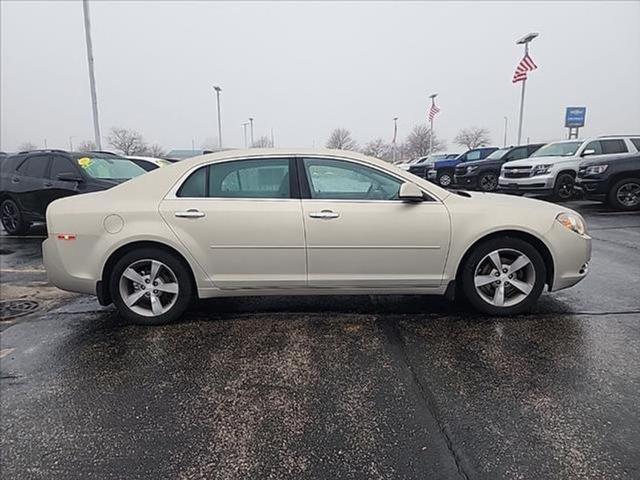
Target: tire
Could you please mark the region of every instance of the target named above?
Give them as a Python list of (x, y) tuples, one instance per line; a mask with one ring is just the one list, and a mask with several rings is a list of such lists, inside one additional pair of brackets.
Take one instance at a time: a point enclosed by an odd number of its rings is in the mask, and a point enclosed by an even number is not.
[[(164, 325), (179, 319), (189, 306), (192, 299), (194, 290), (190, 271), (183, 261), (172, 254), (157, 248), (140, 248), (126, 254), (114, 265), (109, 282), (110, 291), (114, 304), (122, 317), (134, 323), (142, 325)], [(158, 267), (152, 279), (154, 266)]]
[(567, 173), (563, 173), (558, 176), (555, 183), (552, 196), (553, 200), (560, 201), (568, 201), (573, 197), (575, 180), (573, 176)]
[(492, 171), (487, 171), (489, 172), (484, 172), (479, 176), (478, 181), (478, 187), (480, 191), (487, 192), (492, 192), (497, 190), (498, 184), (498, 175)]
[(11, 199), (5, 199), (0, 205), (0, 219), (4, 228), (8, 235), (22, 235), (28, 232), (29, 228), (29, 224), (25, 220), (24, 215), (15, 201)]
[(451, 186), (453, 182), (453, 172), (449, 170), (445, 170), (443, 171), (438, 173), (437, 177), (437, 181), (438, 185), (444, 188), (447, 188)]
[(627, 178), (616, 182), (610, 190), (607, 199), (609, 204), (615, 209), (625, 211), (631, 211), (640, 209), (640, 178)]
[[(489, 239), (475, 247), (468, 257), (463, 267), (461, 280), (463, 293), (476, 310), (491, 315), (513, 315), (527, 311), (534, 305), (541, 294), (545, 284), (546, 270), (544, 261), (540, 253), (529, 243), (518, 238), (510, 237)], [(498, 271), (492, 258), (498, 252), (503, 271)], [(517, 261), (524, 264), (516, 268), (513, 273), (508, 268)], [(498, 292), (501, 288), (502, 294), (502, 303)]]

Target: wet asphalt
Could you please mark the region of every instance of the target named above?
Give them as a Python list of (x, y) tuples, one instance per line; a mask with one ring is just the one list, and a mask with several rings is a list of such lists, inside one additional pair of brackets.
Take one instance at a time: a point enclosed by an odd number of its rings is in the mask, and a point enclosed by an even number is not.
[(594, 242), (590, 276), (572, 289), (544, 295), (533, 313), (511, 318), (488, 318), (439, 298), (414, 296), (284, 297), (235, 298), (200, 302), (176, 325), (147, 328), (127, 324), (110, 308), (101, 308), (94, 298), (64, 293), (47, 284), (40, 253), (41, 238), (2, 239), (0, 265), (2, 300), (17, 299), (37, 301), (37, 311), (0, 322), (0, 472), (3, 478), (41, 479), (201, 479), (640, 479), (640, 214), (611, 213), (598, 204), (573, 203), (587, 219)]

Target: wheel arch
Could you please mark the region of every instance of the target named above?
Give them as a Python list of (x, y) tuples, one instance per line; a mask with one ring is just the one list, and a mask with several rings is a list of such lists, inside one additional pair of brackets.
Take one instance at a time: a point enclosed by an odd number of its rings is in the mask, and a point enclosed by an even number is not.
[(113, 252), (110, 255), (104, 264), (100, 277), (100, 282), (97, 288), (99, 300), (102, 305), (107, 305), (112, 303), (112, 295), (110, 289), (110, 279), (113, 269), (116, 264), (123, 256), (132, 251), (141, 248), (156, 248), (175, 256), (183, 265), (188, 270), (194, 293), (197, 292), (197, 284), (193, 270), (190, 264), (184, 256), (177, 250), (173, 247), (158, 241), (146, 240), (135, 241), (122, 245)]
[(491, 232), (481, 237), (468, 247), (459, 262), (456, 269), (456, 282), (458, 285), (462, 278), (462, 272), (468, 258), (478, 245), (494, 238), (507, 237), (511, 237), (520, 239), (529, 243), (540, 253), (545, 263), (546, 275), (545, 281), (549, 290), (551, 290), (555, 273), (553, 256), (550, 250), (544, 242), (538, 237), (531, 233), (520, 230), (509, 229)]
[(556, 181), (562, 175), (567, 174), (571, 176), (575, 179), (577, 175), (575, 171), (571, 169), (566, 169), (559, 171), (557, 175), (556, 176)]

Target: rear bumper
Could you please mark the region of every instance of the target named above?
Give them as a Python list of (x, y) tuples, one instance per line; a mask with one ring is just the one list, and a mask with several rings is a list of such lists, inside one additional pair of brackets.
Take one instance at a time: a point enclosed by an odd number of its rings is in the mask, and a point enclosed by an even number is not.
[(73, 263), (64, 261), (61, 254), (61, 249), (74, 249), (74, 245), (50, 235), (42, 244), (43, 260), (49, 282), (60, 289), (75, 292), (96, 295), (96, 285), (97, 279), (83, 270), (80, 266), (82, 263), (82, 255), (70, 253), (66, 258), (71, 259)]

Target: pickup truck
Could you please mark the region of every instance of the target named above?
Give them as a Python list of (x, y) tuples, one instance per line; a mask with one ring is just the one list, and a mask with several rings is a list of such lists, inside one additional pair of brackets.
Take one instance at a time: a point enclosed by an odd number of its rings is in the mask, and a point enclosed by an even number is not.
[(623, 158), (637, 155), (640, 147), (640, 135), (636, 136), (602, 136), (584, 140), (569, 140), (549, 143), (532, 154), (529, 158), (505, 163), (502, 167), (499, 179), (499, 191), (505, 193), (523, 194), (527, 193), (542, 196), (550, 197), (556, 200), (565, 201), (571, 199), (574, 194), (574, 186), (580, 163), (588, 158), (592, 160), (605, 161), (613, 157)]
[(580, 164), (575, 186), (583, 192), (585, 197), (589, 199), (604, 201), (617, 210), (630, 211), (640, 209), (640, 154), (632, 156), (618, 156), (605, 160), (589, 160)]

